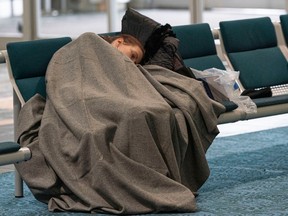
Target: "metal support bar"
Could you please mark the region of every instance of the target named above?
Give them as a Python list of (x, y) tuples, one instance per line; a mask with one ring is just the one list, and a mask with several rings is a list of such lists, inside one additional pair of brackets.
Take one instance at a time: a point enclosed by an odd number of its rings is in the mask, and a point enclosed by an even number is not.
[(39, 32), (39, 27), (40, 15), (41, 9), (40, 0), (25, 0), (27, 1), (23, 1), (23, 39), (26, 40), (34, 40), (38, 38)]
[(190, 19), (190, 21), (192, 24), (195, 23), (201, 23), (203, 20), (203, 7), (204, 9), (203, 3), (204, 5), (203, 0), (189, 0)]
[(45, 0), (43, 3), (44, 12), (47, 14), (50, 14), (52, 11), (52, 4), (51, 0)]
[(115, 32), (116, 30), (116, 25), (117, 27), (116, 23), (118, 22), (118, 13), (117, 0), (107, 0), (108, 4), (107, 5), (108, 7), (107, 8), (108, 12), (107, 10), (108, 18), (108, 31), (111, 32)]
[(14, 171), (15, 177), (14, 179), (15, 183), (15, 190), (14, 194), (16, 198), (20, 198), (24, 196), (23, 181), (19, 173), (16, 169), (15, 167), (15, 173)]
[(7, 62), (5, 60), (4, 54), (3, 56), (2, 51), (0, 51), (0, 64)]
[[(16, 124), (15, 124), (18, 120), (18, 116), (21, 108), (21, 104), (16, 93), (13, 88), (13, 113), (14, 131), (14, 139), (16, 142), (16, 132), (15, 134), (16, 128)], [(16, 169), (15, 170), (15, 197), (23, 197), (23, 181), (20, 175)]]
[(22, 161), (26, 161), (30, 159), (31, 157), (31, 153), (30, 149), (26, 147), (22, 147), (16, 152), (7, 153), (3, 154), (0, 155), (0, 163), (1, 167), (3, 165), (13, 164)]

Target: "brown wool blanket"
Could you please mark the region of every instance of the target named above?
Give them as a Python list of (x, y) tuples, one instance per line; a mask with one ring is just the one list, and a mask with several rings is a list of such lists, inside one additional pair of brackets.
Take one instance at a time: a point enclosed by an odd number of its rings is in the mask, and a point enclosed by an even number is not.
[(143, 67), (135, 65), (132, 61), (94, 33), (86, 33), (56, 52), (49, 64), (46, 75), (47, 85), (47, 98), (36, 95), (25, 104), (20, 112), (17, 133), (19, 143), (30, 148), (32, 152), (32, 160), (16, 165), (17, 169), (32, 192), (35, 198), (47, 204), (50, 211), (72, 211), (97, 212), (120, 214), (135, 214), (157, 212), (192, 212), (196, 210), (195, 193), (209, 177), (209, 168), (205, 155), (208, 148), (219, 132), (217, 126), (217, 118), (225, 109), (222, 105), (208, 98), (203, 87), (199, 82), (158, 66), (152, 65)]

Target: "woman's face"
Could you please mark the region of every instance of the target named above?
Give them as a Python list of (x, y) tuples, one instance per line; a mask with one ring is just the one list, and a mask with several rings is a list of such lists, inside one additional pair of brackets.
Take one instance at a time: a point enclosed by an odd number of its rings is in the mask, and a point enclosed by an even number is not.
[(142, 59), (144, 54), (140, 47), (138, 45), (134, 45), (128, 44), (124, 42), (123, 38), (118, 38), (111, 43), (113, 47), (115, 47), (121, 52), (127, 56), (136, 64), (140, 63)]

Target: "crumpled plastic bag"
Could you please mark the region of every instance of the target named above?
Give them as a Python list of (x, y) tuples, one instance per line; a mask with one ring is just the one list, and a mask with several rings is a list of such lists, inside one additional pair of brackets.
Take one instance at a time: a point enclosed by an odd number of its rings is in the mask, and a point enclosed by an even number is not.
[[(192, 71), (196, 78), (204, 81), (209, 84), (209, 88), (212, 89), (214, 95), (219, 95), (219, 93), (223, 95), (228, 98), (236, 104), (238, 105), (238, 109), (240, 109), (247, 113), (256, 113), (257, 111), (257, 107), (256, 105), (249, 96), (245, 96), (241, 95), (241, 92), (239, 86), (239, 72), (237, 71), (231, 71), (221, 70), (216, 68), (212, 68), (201, 71), (191, 68)], [(218, 97), (218, 101), (221, 102), (220, 100)], [(222, 100), (225, 100), (223, 96)], [(215, 92), (215, 90), (217, 91), (219, 92)]]

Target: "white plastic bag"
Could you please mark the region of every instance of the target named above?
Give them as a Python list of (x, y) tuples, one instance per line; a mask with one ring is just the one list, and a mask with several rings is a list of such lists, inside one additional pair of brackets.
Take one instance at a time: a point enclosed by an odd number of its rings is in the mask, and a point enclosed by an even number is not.
[(215, 68), (211, 68), (203, 71), (199, 71), (192, 68), (191, 69), (196, 78), (199, 79), (203, 80), (209, 84), (210, 90), (211, 88), (215, 89), (228, 98), (236, 104), (238, 105), (238, 109), (240, 109), (246, 112), (247, 113), (256, 113), (257, 111), (257, 107), (256, 105), (249, 96), (241, 96), (241, 92), (238, 84), (239, 82), (239, 72), (237, 71), (230, 71), (222, 70)]

